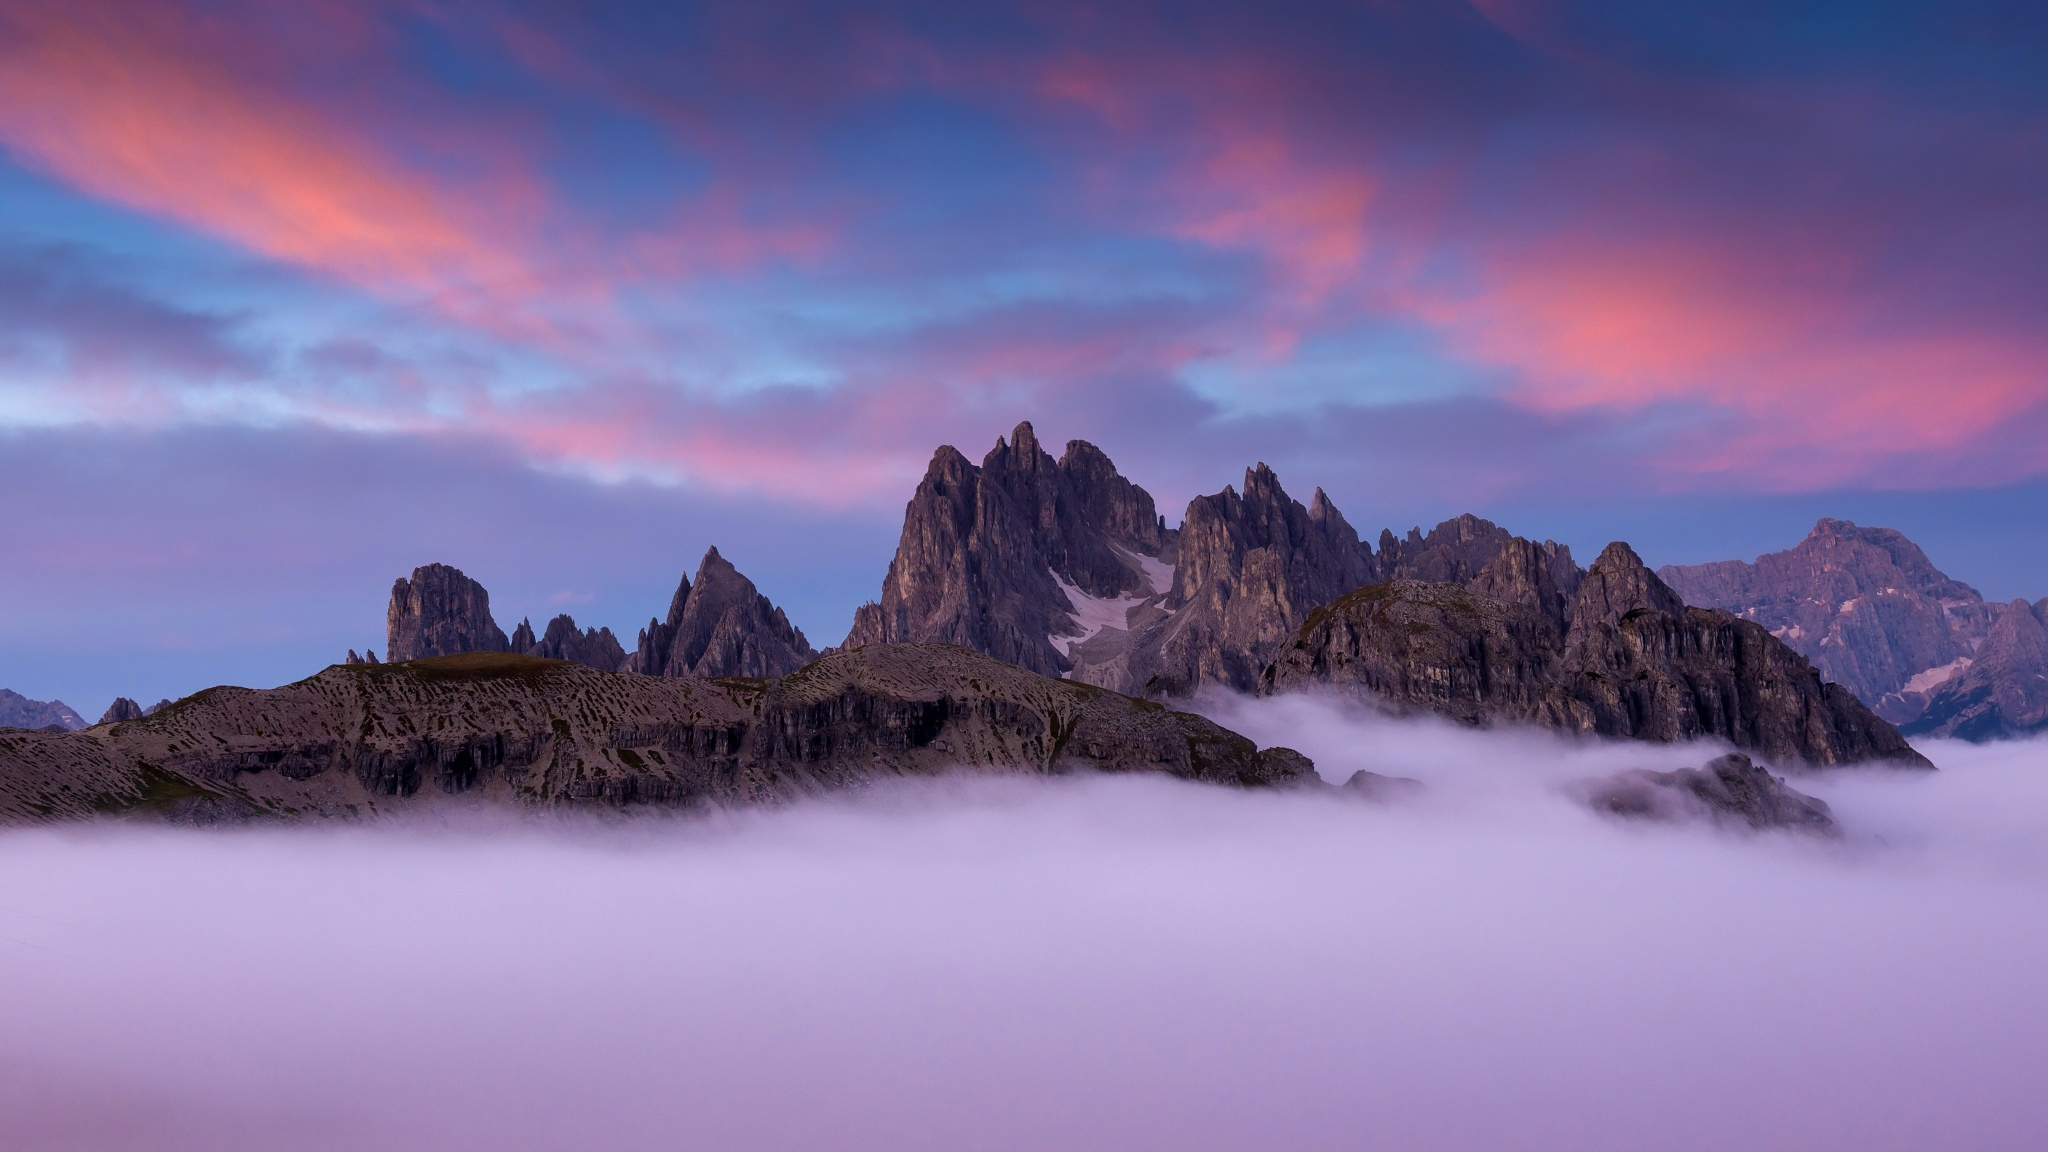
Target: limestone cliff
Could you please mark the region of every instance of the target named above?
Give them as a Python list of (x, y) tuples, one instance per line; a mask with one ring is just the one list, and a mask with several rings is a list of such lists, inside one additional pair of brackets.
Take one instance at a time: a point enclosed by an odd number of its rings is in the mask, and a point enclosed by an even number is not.
[(951, 446), (940, 447), (906, 509), (904, 526), (878, 601), (861, 606), (844, 646), (934, 641), (958, 644), (1040, 673), (1056, 676), (1073, 666), (1067, 648), (1102, 628), (1101, 615), (1120, 625), (1129, 606), (1165, 591), (1164, 568), (1173, 562), (1175, 534), (1161, 523), (1148, 493), (1118, 475), (1108, 458), (1092, 445), (1072, 441), (1058, 461), (1041, 447), (1030, 424), (1023, 423), (990, 451), (978, 468)]
[(1918, 546), (1896, 530), (1863, 526), (1824, 517), (1801, 543), (1790, 550), (1761, 556), (1753, 563), (1730, 561), (1663, 568), (1659, 575), (1689, 604), (1723, 609), (1758, 623), (1813, 661), (1824, 677), (1841, 684), (1896, 724), (1918, 716), (1932, 688), (1969, 666), (1990, 628), (1995, 611), (1974, 589), (1939, 572)]
[(1207, 683), (1250, 691), (1273, 654), (1314, 607), (1376, 578), (1375, 558), (1320, 488), (1307, 508), (1287, 495), (1274, 472), (1262, 463), (1245, 473), (1242, 496), (1233, 488), (1191, 501), (1180, 528), (1172, 589), (1160, 600), (1131, 613), (1121, 633), (1109, 631), (1077, 648), (1074, 678), (1149, 697), (1184, 695)]
[(1464, 584), (1396, 580), (1360, 589), (1311, 613), (1292, 644), (1262, 676), (1262, 695), (1326, 686), (1360, 693), (1400, 711), (1433, 711), (1471, 724), (1512, 721), (1589, 734), (1660, 741), (1713, 737), (1777, 763), (1828, 765), (1873, 762), (1928, 766), (1899, 733), (1839, 685), (1825, 683), (1810, 663), (1758, 625), (1717, 610), (1684, 607), (1626, 545), (1611, 544), (1587, 573), (1570, 609), (1568, 630), (1540, 608), (1485, 595)]
[(340, 665), (278, 690), (215, 687), (150, 716), (69, 734), (0, 730), (0, 823), (140, 811), (193, 821), (239, 816), (370, 816), (460, 792), (511, 805), (688, 805), (748, 803), (949, 770), (1019, 773), (1157, 771), (1196, 781), (1243, 786), (1314, 785), (1313, 765), (1288, 749), (1265, 750), (1205, 719), (1073, 682), (1048, 678), (947, 645), (879, 645), (831, 655), (778, 679), (656, 677), (602, 672), (575, 664), (509, 654), (471, 654), (401, 663)]
[(1934, 687), (1921, 714), (1901, 728), (1907, 733), (1981, 740), (2030, 735), (2048, 730), (2048, 597), (2033, 605), (2021, 599), (1997, 608), (1994, 622), (1969, 667)]
[(386, 659), (392, 662), (472, 652), (504, 652), (510, 650), (509, 640), (492, 618), (486, 588), (457, 569), (441, 564), (431, 564), (414, 570), (410, 579), (400, 577), (394, 584), (387, 613)]

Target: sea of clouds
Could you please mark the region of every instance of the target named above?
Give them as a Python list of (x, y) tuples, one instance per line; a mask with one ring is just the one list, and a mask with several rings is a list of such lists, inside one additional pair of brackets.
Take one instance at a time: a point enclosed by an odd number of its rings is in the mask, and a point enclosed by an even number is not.
[(1571, 782), (1624, 768), (1701, 764), (1714, 750), (1591, 743), (1380, 718), (1331, 700), (1206, 701), (1212, 715), (1261, 741), (1300, 747), (1334, 780), (1361, 768), (1424, 780), (1422, 793), (1384, 805), (1346, 796), (1248, 793), (1152, 778), (950, 779), (711, 817), (598, 821), (447, 816), (378, 827), (200, 831), (117, 826), (0, 833), (0, 1131), (13, 1149), (1402, 1149), (2024, 1149), (2048, 1130), (2048, 743), (1924, 746), (1940, 773), (1853, 770), (1793, 781), (1831, 803), (1847, 834), (1839, 840), (1616, 821), (1573, 802)]

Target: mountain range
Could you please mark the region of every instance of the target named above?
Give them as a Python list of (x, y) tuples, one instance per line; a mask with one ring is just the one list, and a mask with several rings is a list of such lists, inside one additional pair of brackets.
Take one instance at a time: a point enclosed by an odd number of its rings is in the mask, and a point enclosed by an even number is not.
[[(370, 650), (308, 680), (266, 693), (224, 688), (146, 710), (124, 699), (86, 733), (6, 733), (0, 752), (15, 805), (27, 814), (175, 802), (193, 810), (371, 811), (421, 790), (483, 791), (533, 802), (724, 802), (958, 762), (1044, 772), (1082, 763), (1269, 784), (1302, 778), (1301, 757), (1231, 745), (1226, 768), (1173, 750), (1233, 737), (1179, 709), (1203, 691), (1348, 693), (1386, 710), (1650, 741), (1712, 739), (1774, 765), (1928, 764), (1904, 737), (1919, 732), (1981, 740), (2038, 731), (2048, 719), (2048, 602), (1996, 605), (1938, 571), (1901, 533), (1828, 519), (1787, 553), (1651, 571), (1625, 542), (1613, 542), (1585, 569), (1560, 543), (1527, 539), (1471, 514), (1367, 542), (1320, 488), (1303, 504), (1261, 462), (1220, 492), (1192, 499), (1175, 527), (1097, 446), (1073, 440), (1054, 458), (1025, 422), (976, 462), (942, 445), (912, 495), (878, 599), (861, 606), (843, 643), (821, 652), (713, 546), (628, 650), (608, 628), (583, 628), (569, 615), (501, 628), (484, 585), (454, 567), (428, 563), (392, 584), (383, 662)], [(72, 764), (80, 784), (53, 792), (24, 758)]]

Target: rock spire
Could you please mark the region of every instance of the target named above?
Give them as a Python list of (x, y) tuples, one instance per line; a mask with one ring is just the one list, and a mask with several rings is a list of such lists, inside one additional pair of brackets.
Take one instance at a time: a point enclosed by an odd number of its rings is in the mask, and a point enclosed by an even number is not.
[(474, 652), (509, 652), (510, 641), (491, 617), (488, 593), (482, 585), (455, 568), (437, 563), (415, 569), (410, 579), (400, 577), (394, 584), (387, 613), (387, 659), (396, 662), (427, 657)]
[(706, 552), (693, 579), (683, 578), (671, 601), (666, 620), (654, 619), (639, 634), (635, 652), (624, 663), (629, 670), (652, 676), (738, 676), (758, 678), (787, 675), (818, 656), (800, 630), (713, 546)]

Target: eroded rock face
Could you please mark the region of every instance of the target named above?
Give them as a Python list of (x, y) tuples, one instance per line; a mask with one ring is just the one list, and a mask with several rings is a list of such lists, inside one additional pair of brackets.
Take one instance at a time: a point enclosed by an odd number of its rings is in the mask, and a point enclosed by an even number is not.
[(1568, 632), (1537, 607), (1500, 600), (1461, 584), (1394, 581), (1359, 589), (1315, 611), (1261, 680), (1262, 695), (1324, 685), (1363, 694), (1397, 710), (1432, 711), (1475, 725), (1504, 720), (1591, 734), (1665, 742), (1714, 736), (1774, 762), (1825, 765), (1876, 762), (1929, 766), (1896, 731), (1838, 685), (1824, 683), (1811, 664), (1759, 626), (1718, 610), (1684, 608), (1624, 544), (1604, 550), (1575, 596)]
[(505, 652), (511, 648), (508, 638), (491, 617), (488, 593), (482, 585), (455, 568), (437, 563), (415, 569), (410, 579), (400, 578), (394, 584), (387, 613), (387, 658), (393, 662), (472, 652)]
[(72, 817), (103, 811), (260, 813), (283, 817), (374, 815), (443, 793), (469, 793), (515, 805), (684, 805), (752, 803), (897, 777), (962, 769), (1010, 773), (1158, 771), (1195, 781), (1242, 786), (1320, 786), (1309, 760), (1287, 749), (1265, 749), (1200, 717), (1068, 681), (1046, 678), (952, 645), (877, 645), (830, 655), (789, 676), (765, 680), (639, 676), (510, 654), (472, 654), (395, 664), (339, 666), (280, 689), (211, 688), (148, 718), (67, 734), (0, 731), (0, 823)]
[(1123, 636), (1108, 636), (1078, 649), (1074, 677), (1129, 693), (1153, 698), (1184, 695), (1207, 683), (1251, 691), (1270, 658), (1314, 606), (1370, 581), (1378, 574), (1375, 559), (1321, 488), (1306, 507), (1288, 495), (1271, 469), (1262, 464), (1246, 472), (1242, 495), (1232, 488), (1191, 501), (1180, 529), (1173, 587), (1160, 601), (1130, 614)]
[(940, 447), (906, 510), (904, 527), (879, 600), (860, 607), (844, 646), (921, 642), (953, 643), (1049, 676), (1071, 668), (1067, 641), (1091, 635), (1099, 626), (1083, 618), (1103, 610), (1093, 602), (1136, 602), (1164, 593), (1152, 573), (1173, 561), (1176, 534), (1160, 523), (1150, 495), (1118, 474), (1108, 458), (1093, 446), (1076, 440), (1057, 461), (1041, 447), (1030, 424), (1022, 423), (976, 466), (951, 446)]
[(87, 722), (72, 709), (59, 700), (45, 701), (33, 700), (10, 690), (0, 689), (0, 727), (15, 727), (29, 729), (42, 729), (54, 726), (67, 730), (77, 730), (87, 726)]
[(540, 658), (566, 660), (605, 671), (622, 671), (629, 660), (622, 646), (608, 628), (580, 629), (570, 614), (560, 614), (550, 620), (543, 635), (536, 640), (529, 621), (523, 620), (515, 631), (511, 646), (514, 651)]
[(1796, 791), (1742, 754), (1729, 754), (1713, 760), (1703, 768), (1661, 772), (1634, 770), (1586, 786), (1586, 799), (1594, 808), (1619, 816), (1668, 820), (1704, 819), (1758, 830), (1783, 829), (1826, 835), (1837, 835), (1837, 825), (1826, 802)]
[(792, 673), (818, 656), (800, 630), (713, 546), (704, 556), (693, 580), (684, 577), (673, 597), (666, 620), (651, 620), (639, 635), (635, 653), (624, 665), (629, 670), (652, 676), (731, 676), (770, 677)]
[(1960, 738), (1977, 741), (2030, 735), (2048, 730), (2048, 626), (2048, 597), (2034, 605), (2020, 599), (1997, 608), (1995, 619), (1972, 664), (1933, 689), (1921, 714), (1902, 727), (1909, 734)]
[(1896, 530), (1859, 526), (1843, 520), (1821, 519), (1805, 540), (1791, 550), (1760, 556), (1754, 564), (1732, 561), (1663, 568), (1659, 575), (1689, 604), (1719, 608), (1758, 623), (1813, 661), (1824, 677), (1841, 684), (1895, 724), (1917, 717), (1935, 686), (1968, 667), (1997, 613), (1974, 589), (1941, 573), (1916, 545)]

